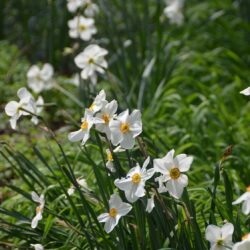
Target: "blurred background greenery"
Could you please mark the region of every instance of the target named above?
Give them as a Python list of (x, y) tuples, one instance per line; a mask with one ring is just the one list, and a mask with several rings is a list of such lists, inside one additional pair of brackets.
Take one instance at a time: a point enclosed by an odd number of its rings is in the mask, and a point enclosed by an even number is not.
[[(143, 111), (144, 139), (152, 156), (162, 155), (171, 148), (176, 148), (178, 152), (184, 152), (195, 156), (195, 161), (190, 174), (190, 191), (198, 182), (200, 188), (211, 184), (215, 164), (229, 145), (234, 145), (233, 153), (226, 165), (234, 188), (238, 191), (250, 183), (250, 103), (248, 98), (238, 93), (250, 84), (250, 0), (233, 1), (229, 0), (187, 0), (184, 9), (185, 23), (179, 27), (169, 24), (167, 20), (161, 17), (165, 4), (163, 0), (138, 0), (134, 1), (110, 0), (98, 0), (97, 3), (101, 10), (96, 20), (98, 31), (94, 41), (108, 49), (109, 72), (98, 84), (97, 89), (105, 89), (110, 97), (118, 99), (121, 110), (125, 108), (139, 108)], [(4, 107), (7, 102), (15, 99), (17, 89), (26, 85), (26, 73), (31, 64), (49, 62), (55, 67), (57, 83), (82, 100), (81, 86), (77, 88), (68, 82), (72, 74), (77, 71), (73, 61), (74, 55), (87, 45), (69, 39), (67, 21), (73, 16), (67, 12), (65, 0), (42, 0), (38, 1), (24, 0), (0, 0), (0, 132), (1, 140), (5, 140), (28, 155), (32, 155), (32, 149), (23, 147), (28, 140), (31, 145), (38, 144), (48, 159), (50, 154), (45, 149), (45, 139), (38, 136), (35, 128), (30, 125), (28, 121), (22, 121), (19, 137), (9, 128), (8, 119), (4, 113)], [(56, 107), (46, 107), (44, 115), (64, 145), (67, 153), (74, 160), (72, 149), (76, 150), (77, 146), (67, 143), (67, 129), (71, 123), (70, 116), (79, 120), (83, 110), (55, 90), (43, 93), (46, 102), (56, 102)], [(197, 199), (198, 217), (206, 204), (200, 193), (191, 192), (191, 197)], [(2, 176), (13, 175), (7, 162), (0, 159), (0, 169)], [(76, 48), (72, 55), (63, 53), (66, 47)], [(80, 163), (85, 160), (81, 158), (77, 170), (81, 171)]]

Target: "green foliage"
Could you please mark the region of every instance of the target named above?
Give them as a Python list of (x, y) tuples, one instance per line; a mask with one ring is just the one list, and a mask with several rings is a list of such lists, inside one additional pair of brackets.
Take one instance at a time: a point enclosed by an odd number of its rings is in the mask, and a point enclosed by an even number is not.
[[(242, 235), (250, 230), (250, 218), (242, 215), (240, 209), (231, 205), (250, 182), (249, 154), (250, 150), (250, 101), (238, 93), (250, 83), (250, 60), (249, 35), (250, 27), (246, 10), (249, 6), (249, 1), (198, 1), (187, 1), (185, 8), (185, 25), (178, 27), (161, 18), (165, 1), (138, 0), (134, 1), (98, 0), (101, 11), (96, 21), (98, 33), (94, 41), (109, 50), (109, 70), (96, 87), (91, 86), (87, 93), (88, 82), (81, 82), (79, 89), (69, 84), (68, 74), (76, 71), (73, 61), (74, 56), (87, 45), (78, 41), (72, 55), (63, 56), (63, 48), (71, 45), (67, 32), (67, 20), (71, 17), (65, 7), (65, 1), (50, 1), (3, 1), (0, 15), (1, 35), (7, 41), (0, 41), (0, 104), (3, 112), (5, 103), (15, 98), (17, 89), (26, 85), (26, 73), (30, 65), (25, 58), (35, 63), (49, 61), (58, 69), (56, 79), (59, 88), (42, 93), (45, 101), (55, 104), (45, 108), (42, 119), (48, 121), (36, 127), (27, 120), (21, 120), (20, 131), (13, 133), (8, 128), (6, 115), (2, 114), (0, 156), (0, 248), (9, 246), (15, 249), (27, 249), (36, 242), (44, 245), (46, 249), (204, 249), (208, 246), (203, 235), (207, 224), (221, 225), (225, 219), (235, 225), (234, 241), (239, 241)], [(174, 147), (178, 153), (184, 152), (194, 156), (195, 160), (189, 173), (189, 185), (181, 200), (176, 200), (167, 194), (158, 195), (153, 178), (147, 185), (147, 193), (156, 192), (156, 206), (151, 214), (145, 213), (146, 197), (133, 204), (133, 210), (119, 222), (118, 227), (109, 235), (104, 232), (103, 225), (98, 222), (97, 216), (107, 210), (109, 197), (115, 190), (113, 180), (124, 175), (137, 162), (143, 163), (143, 147), (153, 159), (161, 156)], [(107, 143), (101, 139), (95, 130), (91, 135), (91, 141), (84, 147), (68, 142), (67, 135), (79, 122), (84, 107), (89, 105), (98, 89), (106, 89), (109, 99), (118, 99), (120, 111), (128, 107), (141, 109), (143, 114), (143, 132), (140, 146), (131, 151), (114, 154), (117, 173), (111, 173), (105, 168)], [(43, 192), (46, 198), (44, 217), (36, 230), (31, 229), (30, 224), (36, 208), (29, 194), (34, 190), (39, 194)], [(89, 189), (82, 189), (76, 180), (81, 177), (86, 178)], [(229, 145), (233, 145), (233, 152), (223, 159), (223, 154)], [(74, 186), (75, 194), (69, 197), (67, 189)], [(119, 194), (125, 200), (124, 193)]]

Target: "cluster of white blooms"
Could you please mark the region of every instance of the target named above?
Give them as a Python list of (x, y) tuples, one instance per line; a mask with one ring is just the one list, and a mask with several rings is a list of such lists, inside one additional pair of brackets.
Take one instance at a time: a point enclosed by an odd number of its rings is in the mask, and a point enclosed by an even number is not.
[[(110, 102), (106, 101), (106, 94), (103, 89), (96, 97), (93, 102), (89, 108), (85, 109), (85, 114), (81, 121), (80, 129), (76, 131), (69, 134), (69, 140), (74, 142), (82, 140), (82, 145), (84, 145), (90, 136), (90, 130), (94, 124), (97, 131), (104, 133), (114, 146), (120, 145), (124, 149), (132, 149), (135, 143), (135, 139), (142, 131), (141, 114), (139, 110), (134, 110), (129, 116), (129, 111), (127, 110), (116, 116), (117, 109), (118, 107), (116, 99)], [(112, 161), (110, 157), (110, 162)]]
[(169, 19), (170, 23), (180, 25), (182, 25), (184, 21), (184, 17), (182, 12), (184, 4), (184, 0), (166, 0), (166, 4), (167, 4), (166, 8), (164, 10), (164, 15)]
[(229, 223), (225, 223), (221, 228), (215, 225), (209, 225), (206, 229), (205, 235), (206, 239), (210, 242), (210, 250), (225, 250), (229, 249), (236, 250), (249, 250), (250, 248), (250, 234), (248, 234), (242, 237), (242, 241), (235, 244), (234, 244), (232, 240), (232, 236), (234, 231), (234, 227), (233, 224)]
[[(79, 10), (83, 10), (83, 15), (77, 15), (72, 19), (68, 21), (69, 31), (69, 36), (74, 39), (79, 38), (84, 41), (90, 41), (93, 35), (97, 34), (97, 30), (95, 26), (95, 20), (93, 19), (94, 15), (98, 13), (99, 9), (97, 5), (92, 2), (92, 0), (68, 0), (67, 6), (69, 11), (73, 13)], [(81, 69), (81, 77), (85, 80), (90, 79), (93, 85), (97, 83), (97, 73), (104, 74), (108, 66), (108, 64), (104, 57), (108, 54), (107, 50), (94, 43), (89, 45), (80, 53), (75, 57), (75, 63), (77, 67)], [(76, 80), (79, 82), (79, 79)]]
[(10, 101), (5, 107), (5, 111), (7, 115), (11, 117), (10, 120), (10, 124), (12, 128), (12, 129), (16, 129), (16, 125), (18, 120), (21, 116), (30, 116), (31, 114), (32, 118), (31, 120), (34, 124), (38, 124), (38, 118), (35, 116), (42, 112), (44, 102), (42, 97), (40, 95), (37, 100), (36, 102), (34, 98), (32, 95), (25, 87), (21, 88), (17, 91), (17, 96), (20, 98), (19, 102), (15, 101)]

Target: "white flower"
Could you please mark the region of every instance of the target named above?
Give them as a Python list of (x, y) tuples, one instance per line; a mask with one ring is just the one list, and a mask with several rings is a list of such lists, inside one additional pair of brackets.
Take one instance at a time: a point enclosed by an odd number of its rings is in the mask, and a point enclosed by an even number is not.
[(243, 214), (247, 215), (250, 214), (250, 185), (248, 188), (247, 186), (247, 191), (242, 195), (235, 201), (232, 204), (234, 205), (239, 204), (243, 202), (242, 210)]
[(135, 137), (137, 137), (140, 133), (141, 135), (142, 129), (141, 112), (138, 110), (134, 110), (129, 116), (129, 112), (128, 109), (117, 116), (115, 120), (110, 120), (111, 140), (112, 144), (116, 146), (116, 145), (120, 144), (121, 147), (125, 149), (132, 149), (135, 143)]
[(158, 191), (160, 192), (164, 192), (168, 191), (173, 197), (179, 199), (181, 196), (183, 192), (184, 186), (185, 188), (188, 184), (188, 177), (182, 172), (185, 172), (189, 170), (193, 160), (193, 157), (189, 157), (185, 154), (183, 154), (177, 155), (174, 159), (174, 150), (169, 151), (166, 156), (160, 159), (155, 159), (154, 162), (154, 166), (155, 172), (159, 172), (163, 175), (155, 179), (159, 181), (159, 187)]
[(182, 11), (184, 3), (184, 0), (168, 0), (167, 2), (168, 6), (164, 9), (164, 14), (169, 18), (170, 22), (171, 23), (175, 24), (180, 25), (182, 24), (184, 20), (184, 15), (183, 17)]
[(75, 62), (78, 67), (82, 69), (81, 73), (81, 77), (86, 80), (87, 79), (91, 79), (92, 83), (96, 85), (97, 79), (97, 72), (101, 74), (104, 74), (108, 66), (107, 62), (104, 57), (104, 56), (108, 54), (108, 51), (95, 44), (94, 44), (87, 46), (84, 50), (84, 51), (77, 55), (75, 59)]
[(113, 118), (117, 110), (118, 106), (117, 102), (118, 101), (114, 100), (109, 103), (108, 103), (104, 106), (102, 108), (98, 114), (95, 116), (97, 117), (101, 119), (102, 119), (103, 123), (102, 124), (98, 124), (96, 125), (96, 129), (101, 132), (106, 134), (108, 139), (110, 139), (111, 135), (111, 131), (109, 126), (110, 122)]
[(148, 199), (147, 202), (146, 212), (151, 213), (154, 207), (155, 207), (154, 198), (154, 193), (151, 197), (151, 198)]
[(107, 157), (106, 167), (112, 172), (116, 172), (116, 170), (114, 166), (112, 153), (111, 152), (108, 148), (106, 151)]
[(107, 233), (110, 233), (118, 223), (121, 217), (127, 215), (130, 211), (132, 208), (132, 206), (130, 204), (122, 202), (122, 201), (118, 194), (116, 194), (116, 193), (112, 195), (109, 201), (109, 211), (108, 213), (104, 213), (97, 217), (99, 222), (104, 222), (105, 224), (104, 228)]
[[(88, 186), (86, 181), (83, 177), (82, 179), (77, 179), (77, 181), (78, 185), (84, 189), (88, 190)], [(67, 191), (68, 195), (72, 195), (75, 191), (75, 187), (73, 186), (71, 186)]]
[(95, 24), (94, 19), (90, 18), (86, 18), (82, 16), (77, 16), (67, 22), (70, 29), (69, 32), (69, 36), (72, 38), (79, 38), (83, 40), (84, 41), (89, 41), (92, 37), (92, 35), (96, 34), (97, 30), (95, 26)]
[(36, 65), (31, 66), (31, 67), (27, 73), (28, 82), (28, 86), (36, 93), (40, 93), (41, 91), (46, 90), (52, 88), (53, 84), (53, 79), (52, 79), (54, 72), (53, 68), (50, 64), (46, 63), (45, 63), (41, 69)]
[(249, 250), (250, 248), (250, 234), (248, 234), (242, 237), (242, 241), (237, 243), (233, 246), (232, 250)]
[[(35, 109), (34, 113), (37, 115), (38, 115), (42, 112), (44, 103), (44, 101), (42, 97), (43, 96), (39, 96), (36, 102), (35, 103)], [(39, 121), (39, 119), (35, 116), (33, 116), (31, 120), (35, 125), (37, 125)]]
[(22, 116), (26, 116), (31, 115), (30, 113), (26, 112), (23, 110), (21, 109), (24, 109), (32, 113), (35, 113), (36, 108), (35, 105), (34, 98), (26, 88), (20, 88), (17, 93), (18, 98), (19, 96), (20, 101), (18, 102), (14, 101), (10, 101), (5, 107), (5, 111), (7, 115), (11, 117), (10, 122), (12, 129), (16, 129), (16, 124), (18, 119)]
[(209, 225), (206, 229), (205, 236), (207, 241), (208, 240), (210, 242), (211, 246), (210, 250), (225, 250), (230, 249), (233, 243), (232, 242), (232, 235), (234, 231), (234, 227), (233, 224), (229, 223), (226, 223), (221, 229), (220, 227), (213, 225)]
[(85, 16), (89, 17), (93, 17), (94, 15), (98, 14), (99, 10), (99, 8), (96, 4), (91, 1), (93, 0), (83, 0), (83, 2), (84, 12)]
[(43, 194), (39, 197), (36, 192), (32, 192), (32, 200), (40, 204), (39, 205), (38, 207), (37, 205), (36, 211), (36, 215), (32, 220), (31, 226), (32, 228), (36, 228), (38, 223), (42, 218), (42, 214), (44, 209), (45, 203), (44, 195)]
[(101, 90), (95, 98), (93, 102), (89, 108), (89, 111), (93, 113), (95, 113), (101, 110), (108, 102), (106, 100), (106, 94), (104, 90)]
[(250, 95), (250, 87), (249, 87), (245, 89), (240, 92), (242, 94), (248, 96)]
[(81, 121), (82, 121), (82, 123), (79, 130), (74, 132), (72, 132), (68, 135), (68, 139), (73, 142), (79, 141), (82, 140), (82, 145), (84, 145), (89, 138), (90, 136), (90, 130), (94, 124), (99, 123), (100, 123), (103, 121), (98, 118), (93, 117), (93, 113), (86, 109), (85, 112), (85, 114)]
[(82, 7), (83, 3), (83, 0), (67, 0), (67, 7), (70, 13), (71, 12), (73, 13), (76, 12), (78, 8)]
[(35, 250), (44, 250), (44, 247), (40, 244), (31, 244), (32, 248), (33, 246)]
[(153, 168), (148, 170), (145, 168), (149, 165), (150, 158), (148, 157), (143, 164), (142, 168), (138, 165), (130, 170), (127, 175), (126, 178), (116, 179), (114, 183), (119, 189), (125, 191), (125, 195), (128, 201), (130, 202), (134, 202), (138, 200), (141, 197), (145, 196), (145, 182), (152, 177), (154, 173), (154, 169)]

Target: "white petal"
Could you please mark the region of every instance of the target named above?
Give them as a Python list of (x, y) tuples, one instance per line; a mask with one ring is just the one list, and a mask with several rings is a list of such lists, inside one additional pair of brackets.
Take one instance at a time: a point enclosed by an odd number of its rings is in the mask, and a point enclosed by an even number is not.
[(131, 180), (132, 179), (126, 178), (122, 178), (120, 179), (116, 179), (114, 182), (115, 186), (119, 188), (121, 190), (125, 191), (131, 188), (132, 185)]
[(234, 205), (238, 204), (249, 199), (250, 199), (250, 192), (245, 192), (244, 194), (240, 196), (237, 200), (232, 203)]
[(32, 200), (38, 203), (40, 203), (40, 198), (37, 193), (33, 191), (31, 194)]
[(154, 159), (153, 163), (155, 172), (159, 172), (163, 174), (163, 175), (167, 173), (168, 169), (167, 170), (166, 165), (164, 159), (157, 158), (159, 159)]
[(193, 157), (185, 157), (185, 158), (178, 160), (178, 165), (181, 172), (185, 172), (189, 170), (191, 165), (193, 161)]
[(74, 142), (82, 140), (85, 134), (82, 130), (81, 128), (80, 130), (73, 132), (72, 132), (68, 135), (68, 139), (73, 142)]
[(116, 225), (117, 225), (118, 221), (115, 221), (117, 220), (112, 217), (108, 217), (110, 218), (106, 221), (104, 228), (107, 233), (109, 233), (113, 230)]
[(248, 96), (250, 95), (250, 87), (249, 87), (245, 89), (240, 92), (242, 94)]
[(250, 248), (250, 240), (244, 240), (242, 241), (237, 243), (233, 246), (232, 250), (249, 250)]
[(32, 228), (36, 228), (38, 224), (38, 221), (42, 219), (42, 217), (41, 213), (39, 213), (32, 219), (31, 226)]
[(155, 206), (154, 200), (154, 196), (153, 196), (147, 200), (147, 203), (146, 212), (151, 213), (153, 209)]
[(17, 115), (13, 116), (10, 120), (10, 124), (12, 129), (16, 129), (17, 119), (18, 121), (19, 115)]
[(225, 242), (229, 242), (228, 243), (232, 242), (232, 236), (234, 231), (234, 227), (232, 223), (227, 223), (224, 225), (223, 226), (221, 229), (222, 237), (223, 240), (224, 238)]
[(122, 141), (123, 137), (123, 135), (120, 130), (120, 122), (118, 121), (112, 120), (111, 122), (110, 120), (110, 125), (109, 125), (111, 133), (111, 140), (112, 144), (116, 146), (117, 145)]
[(40, 73), (43, 80), (46, 81), (50, 80), (50, 78), (52, 78), (54, 72), (53, 68), (49, 63), (45, 63), (41, 71), (41, 73)]
[(221, 238), (221, 230), (218, 226), (212, 225), (208, 225), (210, 226), (207, 226), (205, 233), (206, 241), (207, 239), (210, 243), (215, 242), (219, 239)]
[(32, 65), (34, 66), (31, 66), (27, 73), (27, 77), (30, 78), (35, 78), (40, 72), (40, 70), (38, 66), (36, 65)]
[(128, 109), (124, 111), (117, 116), (117, 120), (121, 121), (122, 122), (127, 122), (127, 121), (129, 114), (129, 110)]
[(137, 185), (135, 193), (135, 196), (140, 197), (146, 196), (145, 195), (145, 189), (144, 188), (145, 184), (143, 183), (141, 183)]
[(150, 157), (147, 157), (143, 164), (142, 168), (142, 172), (146, 171), (146, 169), (150, 161)]
[(109, 218), (109, 216), (110, 218), (109, 213), (104, 213), (100, 215), (97, 217), (97, 218), (99, 222), (106, 222)]
[(127, 133), (123, 135), (123, 139), (120, 143), (121, 147), (125, 149), (132, 149), (134, 147), (135, 143), (135, 139), (134, 139), (132, 134), (128, 132), (129, 133)]
[(132, 185), (130, 189), (126, 190), (125, 191), (125, 195), (128, 201), (132, 203), (138, 200), (139, 198), (139, 197), (135, 195), (136, 189), (137, 191), (137, 187), (136, 185)]
[(111, 195), (109, 202), (109, 207), (112, 208), (118, 208), (122, 203), (122, 201), (120, 197), (117, 193), (115, 193)]
[(130, 204), (126, 203), (123, 202), (121, 206), (119, 207), (118, 212), (121, 216), (125, 216), (126, 215), (132, 210), (132, 206)]
[(250, 214), (250, 199), (248, 200), (247, 200), (243, 203), (242, 210), (243, 214), (247, 215)]
[(44, 247), (40, 244), (31, 244), (32, 248), (33, 246), (35, 250), (44, 250)]
[(5, 107), (5, 111), (8, 116), (14, 116), (18, 111), (19, 103), (15, 101), (10, 101)]
[(182, 195), (184, 187), (184, 186), (177, 181), (170, 179), (172, 180), (170, 180), (166, 183), (166, 187), (168, 191), (174, 198), (179, 199)]
[(20, 88), (17, 93), (17, 95), (20, 99), (21, 100), (22, 99), (31, 98), (32, 96), (30, 92), (24, 87), (22, 88)]
[(184, 187), (186, 187), (188, 184), (188, 178), (185, 174), (181, 174), (177, 180), (176, 181), (181, 185)]

